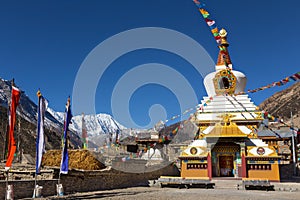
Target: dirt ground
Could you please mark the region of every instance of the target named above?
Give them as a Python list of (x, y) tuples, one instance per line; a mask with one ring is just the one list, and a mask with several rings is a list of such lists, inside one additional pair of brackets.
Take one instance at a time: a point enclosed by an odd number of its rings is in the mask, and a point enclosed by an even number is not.
[[(298, 200), (300, 194), (299, 192), (277, 191), (271, 191), (267, 192), (265, 191), (247, 190), (219, 189), (212, 189), (192, 188), (188, 189), (166, 188), (153, 188), (140, 187), (136, 188), (132, 188), (112, 190), (95, 192), (76, 194), (67, 196), (63, 199), (101, 199), (122, 200), (126, 199), (135, 200), (151, 200), (155, 199), (160, 200), (196, 200), (194, 199), (213, 200), (227, 199), (230, 200), (265, 200), (269, 199), (276, 200)], [(59, 199), (54, 197), (49, 199)]]
[(300, 195), (300, 190), (293, 191), (285, 190), (286, 191), (281, 191), (277, 189), (274, 191), (245, 190), (243, 189), (238, 190), (235, 188), (217, 188), (213, 189), (195, 188), (185, 189), (171, 188), (149, 187), (135, 187), (133, 188), (119, 189), (100, 191), (94, 192), (71, 194), (73, 195), (67, 195), (62, 198), (54, 197), (50, 197), (46, 199), (99, 199), (122, 200), (126, 199), (135, 200), (151, 200), (155, 199), (160, 200), (193, 200), (197, 199), (210, 200), (218, 200), (222, 199), (235, 200), (265, 200), (269, 199), (276, 200), (298, 200)]

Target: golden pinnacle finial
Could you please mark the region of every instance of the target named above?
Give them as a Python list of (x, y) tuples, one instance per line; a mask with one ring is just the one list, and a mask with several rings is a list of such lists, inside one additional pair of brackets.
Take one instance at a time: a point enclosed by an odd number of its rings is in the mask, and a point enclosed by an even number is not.
[(70, 100), (71, 102), (70, 97), (70, 95), (67, 100), (66, 107), (66, 109), (68, 109), (70, 105)]
[(219, 32), (219, 33), (221, 37), (226, 37), (227, 36), (227, 32), (223, 27)]
[(37, 94), (38, 98), (39, 97), (42, 95), (40, 91), (40, 89), (38, 89)]
[(229, 43), (227, 41), (227, 31), (223, 28), (219, 31), (219, 35), (221, 36), (221, 45), (228, 47), (229, 45)]

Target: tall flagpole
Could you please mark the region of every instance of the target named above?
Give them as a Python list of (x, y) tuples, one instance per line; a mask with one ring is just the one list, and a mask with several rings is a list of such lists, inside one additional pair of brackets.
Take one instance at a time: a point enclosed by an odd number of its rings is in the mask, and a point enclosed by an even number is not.
[[(39, 117), (40, 113), (40, 98), (41, 94), (39, 89), (37, 93), (38, 98), (37, 113), (37, 141), (35, 142), (38, 142), (39, 132), (39, 125), (40, 115)], [(33, 198), (37, 197), (36, 196), (36, 192), (37, 178), (37, 171), (36, 169), (35, 176), (35, 180)], [(37, 164), (38, 157), (37, 153), (38, 154), (37, 150), (36, 149), (36, 162)], [(36, 145), (38, 145), (37, 143)], [(37, 169), (37, 166), (36, 167)]]
[(9, 191), (8, 184), (9, 169), (11, 168), (14, 157), (14, 156), (16, 149), (16, 143), (14, 137), (14, 129), (16, 121), (16, 110), (19, 103), (20, 97), (20, 91), (14, 84), (14, 78), (12, 81), (11, 99), (9, 111), (10, 111), (9, 120), (9, 132), (8, 149), (8, 153), (5, 167), (6, 175), (7, 173), (6, 180), (6, 194), (5, 198), (11, 194), (8, 192), (12, 192), (13, 191)]
[[(6, 135), (4, 151), (4, 160), (6, 160), (6, 156), (8, 156), (5, 154), (8, 154), (8, 143), (10, 138), (9, 138), (10, 122), (10, 101), (8, 98), (8, 104), (7, 115), (8, 119), (7, 124)], [(6, 185), (5, 200), (7, 200), (8, 192), (8, 184), (9, 174), (9, 170), (7, 170), (6, 173)], [(13, 84), (14, 79), (12, 82), (12, 86)]]
[(21, 139), (20, 134), (21, 127), (20, 124), (21, 126), (20, 121), (20, 117), (21, 116), (17, 117), (18, 125), (17, 140), (18, 141), (17, 145), (17, 149), (18, 153), (17, 151), (18, 158), (18, 162), (21, 163), (21, 158), (20, 155), (21, 157), (20, 152), (20, 148), (21, 144), (19, 143), (21, 143), (20, 139), (21, 141), (20, 137)]
[[(58, 187), (62, 188), (62, 185), (60, 184), (61, 174), (67, 174), (68, 172), (69, 163), (68, 148), (68, 139), (67, 134), (68, 136), (68, 130), (69, 124), (71, 121), (72, 116), (71, 111), (70, 97), (69, 96), (67, 101), (66, 108), (64, 127), (64, 131), (62, 141), (63, 146), (62, 151), (62, 157), (60, 169), (58, 184), (57, 188)], [(59, 193), (58, 195), (63, 195)], [(59, 188), (56, 189), (59, 190)]]
[(294, 127), (293, 120), (293, 114), (291, 110), (291, 124), (292, 140), (292, 146), (293, 162), (293, 175), (296, 176), (296, 170), (297, 172), (296, 165), (296, 159), (295, 144), (294, 130), (293, 125)]
[[(39, 121), (40, 107), (39, 109), (40, 105), (40, 98), (41, 94), (39, 89), (37, 93), (38, 99), (37, 114), (37, 141), (35, 142), (38, 142), (39, 128)], [(35, 180), (33, 198), (37, 197), (36, 196), (36, 192), (37, 180), (37, 170), (35, 173)], [(38, 152), (36, 150), (36, 162), (37, 164), (38, 156), (37, 157)]]
[[(7, 99), (7, 111), (6, 109), (7, 113), (7, 120), (6, 125), (3, 120), (3, 125), (4, 126), (5, 126), (4, 137), (3, 155), (3, 161), (6, 161), (7, 152), (8, 148), (9, 130), (9, 124), (10, 108), (10, 100), (8, 96)], [(4, 89), (7, 91), (11, 91), (10, 90), (9, 86), (5, 86), (8, 87)], [(4, 127), (3, 126), (3, 128), (4, 131)]]
[(5, 134), (3, 151), (3, 158), (4, 162), (6, 160), (6, 156), (8, 147), (8, 143), (7, 145), (9, 137), (8, 135), (9, 133), (9, 111), (10, 107), (9, 104), (7, 110), (7, 115), (8, 119), (7, 121)]
[(87, 149), (88, 147), (88, 141), (87, 130), (84, 118), (84, 113), (82, 113), (82, 134), (81, 138), (82, 136), (83, 149)]
[[(64, 142), (64, 132), (66, 120), (66, 112), (64, 115), (64, 125), (63, 132), (61, 138), (61, 143), (62, 157), (63, 157)], [(60, 185), (61, 173), (61, 168), (59, 172), (58, 185)], [(62, 163), (62, 160), (61, 161)]]
[(41, 169), (42, 157), (45, 150), (44, 130), (44, 122), (45, 114), (47, 107), (48, 103), (41, 93), (39, 89), (37, 93), (38, 98), (37, 115), (37, 128), (36, 147), (36, 162), (35, 181), (35, 185), (34, 189), (33, 198), (38, 197), (39, 197), (37, 193), (38, 188), (37, 181), (37, 177), (40, 172)]

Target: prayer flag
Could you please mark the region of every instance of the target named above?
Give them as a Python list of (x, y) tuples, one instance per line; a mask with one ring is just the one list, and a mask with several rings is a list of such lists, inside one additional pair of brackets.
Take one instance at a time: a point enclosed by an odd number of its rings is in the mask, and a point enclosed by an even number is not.
[(193, 0), (196, 5), (200, 8), (202, 8), (206, 5), (202, 3), (201, 3), (197, 0)]
[(217, 28), (216, 24), (214, 24), (208, 27), (212, 30)]
[(203, 14), (210, 14), (204, 9), (199, 9), (202, 15)]
[(201, 15), (205, 18), (208, 18), (209, 16), (209, 14), (203, 14)]
[(37, 94), (38, 96), (38, 110), (37, 129), (36, 148), (36, 174), (39, 174), (40, 172), (41, 165), (42, 161), (42, 157), (45, 150), (44, 133), (44, 122), (45, 114), (48, 103), (45, 99), (41, 94), (39, 90)]
[(173, 134), (177, 133), (178, 129), (178, 127), (176, 127), (172, 132)]
[(71, 121), (72, 116), (71, 112), (70, 99), (69, 97), (67, 103), (66, 107), (65, 120), (64, 126), (63, 141), (63, 146), (62, 157), (61, 164), (60, 173), (65, 174), (69, 173), (68, 172), (68, 161), (69, 163), (68, 154), (68, 142), (67, 135), (69, 124)]
[(299, 79), (300, 79), (300, 72), (297, 73), (293, 75), (295, 76), (295, 77)]
[(220, 40), (222, 38), (220, 37), (222, 36), (218, 35), (214, 37), (216, 40)]
[(284, 83), (285, 83), (289, 82), (289, 78), (287, 77), (281, 81)]
[(14, 130), (16, 119), (16, 110), (19, 103), (20, 97), (20, 91), (17, 87), (13, 86), (12, 87), (11, 101), (10, 110), (9, 122), (8, 147), (8, 155), (5, 167), (5, 170), (9, 170), (12, 164), (14, 157), (14, 156), (16, 149), (16, 143), (14, 137)]
[(84, 118), (84, 113), (82, 116), (82, 137), (83, 149), (87, 149), (88, 145), (87, 147), (87, 129)]
[(211, 26), (215, 24), (215, 22), (216, 21), (212, 20), (206, 18), (205, 20), (208, 26)]
[(298, 80), (297, 79), (297, 77), (293, 75), (288, 78), (292, 79), (294, 81)]
[(213, 36), (214, 36), (217, 43), (220, 44), (221, 42), (221, 38), (219, 36), (218, 30), (216, 24), (217, 23), (213, 20), (207, 18), (211, 15), (209, 13), (205, 8), (204, 10), (205, 4), (202, 3), (197, 0), (193, 0), (193, 1), (199, 9), (199, 10), (206, 22), (209, 27), (212, 31)]
[(215, 28), (210, 31), (213, 33), (218, 33), (219, 34), (218, 28)]

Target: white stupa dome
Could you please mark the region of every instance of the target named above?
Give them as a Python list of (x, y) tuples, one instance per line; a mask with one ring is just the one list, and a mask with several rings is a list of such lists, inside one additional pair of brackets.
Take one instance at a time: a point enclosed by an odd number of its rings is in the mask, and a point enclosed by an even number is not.
[[(216, 96), (216, 93), (213, 80), (214, 79), (216, 75), (220, 70), (220, 66), (219, 68), (218, 66), (219, 70), (216, 71), (208, 74), (204, 79), (204, 85), (207, 92), (208, 96)], [(231, 74), (232, 72), (236, 78), (236, 87), (234, 93), (236, 94), (244, 91), (246, 86), (247, 79), (245, 75), (241, 72), (233, 70), (231, 70)]]
[(200, 140), (196, 140), (192, 142), (189, 146), (194, 147), (207, 147), (207, 143), (206, 140), (202, 140), (198, 139)]

